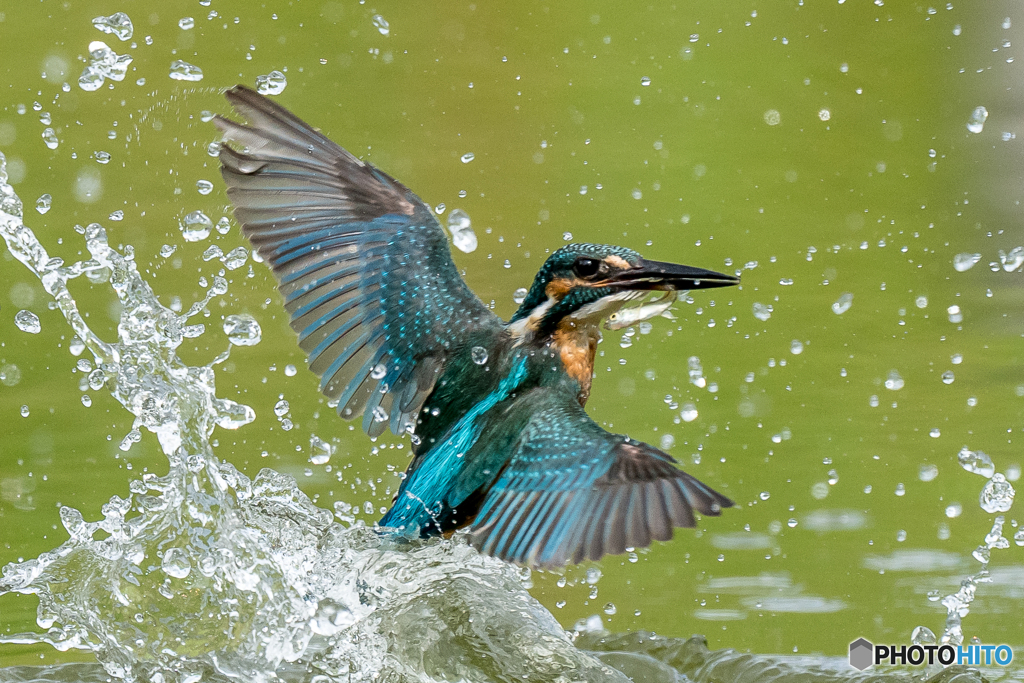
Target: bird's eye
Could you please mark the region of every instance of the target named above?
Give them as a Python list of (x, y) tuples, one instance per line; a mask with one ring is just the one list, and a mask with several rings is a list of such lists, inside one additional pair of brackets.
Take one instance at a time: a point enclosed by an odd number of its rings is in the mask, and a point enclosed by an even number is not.
[(601, 264), (598, 260), (587, 258), (578, 258), (573, 265), (573, 270), (576, 275), (582, 278), (588, 278), (592, 277), (598, 273)]

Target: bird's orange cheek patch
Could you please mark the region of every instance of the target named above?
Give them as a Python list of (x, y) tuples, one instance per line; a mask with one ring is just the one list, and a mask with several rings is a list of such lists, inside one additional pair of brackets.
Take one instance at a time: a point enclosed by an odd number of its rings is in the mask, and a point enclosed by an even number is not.
[(574, 278), (555, 278), (548, 283), (545, 289), (548, 298), (559, 302), (572, 288), (582, 283)]

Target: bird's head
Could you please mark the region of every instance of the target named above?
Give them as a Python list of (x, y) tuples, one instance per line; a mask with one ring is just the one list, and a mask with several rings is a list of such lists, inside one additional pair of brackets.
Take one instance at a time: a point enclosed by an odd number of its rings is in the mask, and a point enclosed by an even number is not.
[(540, 337), (550, 335), (562, 325), (595, 325), (618, 310), (627, 302), (641, 298), (650, 292), (668, 292), (738, 285), (739, 277), (694, 267), (644, 259), (639, 253), (621, 246), (589, 244), (570, 244), (559, 249), (550, 256), (537, 274), (528, 294), (510, 322), (515, 333)]

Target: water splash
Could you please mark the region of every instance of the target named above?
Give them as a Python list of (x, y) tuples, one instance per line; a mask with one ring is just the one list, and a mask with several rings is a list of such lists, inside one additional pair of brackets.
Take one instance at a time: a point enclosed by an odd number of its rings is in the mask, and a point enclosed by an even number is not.
[[(130, 483), (128, 498), (112, 497), (97, 521), (87, 521), (81, 511), (66, 507), (59, 513), (70, 540), (35, 559), (6, 565), (0, 578), (0, 595), (19, 593), (39, 596), (38, 623), (44, 631), (1, 636), (0, 643), (48, 643), (60, 650), (75, 648), (93, 652), (108, 675), (132, 681), (191, 681), (210, 678), (268, 681), (286, 674), (346, 681), (447, 679), (488, 680), (625, 680), (621, 675), (575, 647), (554, 618), (526, 592), (517, 569), (478, 553), (462, 541), (398, 543), (370, 529), (334, 524), (331, 512), (315, 507), (290, 477), (266, 469), (252, 480), (215, 457), (209, 438), (216, 427), (238, 428), (255, 418), (251, 408), (216, 396), (213, 365), (227, 358), (227, 350), (206, 366), (189, 367), (176, 356), (189, 320), (227, 287), (217, 283), (182, 316), (162, 306), (136, 267), (130, 247), (122, 254), (110, 247), (100, 224), (82, 228), (90, 258), (68, 265), (50, 256), (22, 220), (22, 204), (7, 181), (4, 158), (0, 154), (0, 234), (15, 257), (37, 276), (93, 359), (89, 382), (94, 391), (105, 388), (136, 417), (127, 445), (141, 438), (142, 428), (155, 433), (170, 466), (165, 477), (149, 473)], [(82, 273), (111, 286), (123, 308), (116, 342), (105, 341), (92, 332), (66, 285)]]
[[(941, 598), (941, 603), (948, 611), (942, 635), (940, 639), (943, 644), (961, 645), (964, 638), (962, 621), (969, 613), (979, 585), (993, 581), (988, 568), (993, 550), (1002, 550), (1010, 547), (1009, 540), (1003, 536), (1005, 517), (1000, 514), (994, 518), (993, 525), (983, 541), (971, 554), (982, 565), (978, 571), (962, 580), (958, 590)], [(1015, 492), (1005, 475), (995, 471), (993, 460), (982, 451), (971, 451), (965, 445), (958, 454), (958, 461), (965, 470), (988, 478), (979, 495), (979, 505), (986, 513), (1007, 512), (1011, 509)], [(959, 516), (960, 510), (955, 510), (953, 515), (947, 508), (947, 517)], [(936, 591), (936, 600), (940, 594)]]

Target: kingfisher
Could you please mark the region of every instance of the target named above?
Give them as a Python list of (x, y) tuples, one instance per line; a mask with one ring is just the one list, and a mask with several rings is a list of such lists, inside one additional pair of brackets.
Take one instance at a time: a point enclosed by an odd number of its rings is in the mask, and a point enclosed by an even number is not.
[[(360, 419), (367, 435), (411, 435), (413, 457), (391, 506), (377, 525), (408, 537), (431, 537), (468, 527), (469, 542), (481, 552), (524, 566), (551, 568), (672, 539), (674, 527), (696, 527), (695, 512), (716, 517), (733, 502), (677, 467), (674, 458), (651, 445), (604, 430), (583, 410), (591, 390), (600, 323), (611, 317), (620, 326), (665, 309), (678, 292), (739, 284), (738, 277), (699, 268), (649, 260), (622, 246), (572, 243), (553, 252), (540, 269), (519, 308), (506, 323), (468, 289), (451, 257), (447, 236), (430, 207), (397, 180), (346, 151), (286, 109), (241, 84), (228, 90), (225, 96), (247, 125), (217, 115), (214, 120), (223, 137), (219, 152), (222, 175), (241, 230), (273, 272), (310, 369), (321, 378), (319, 387), (344, 420)], [(662, 298), (638, 309), (625, 306), (653, 296)]]

